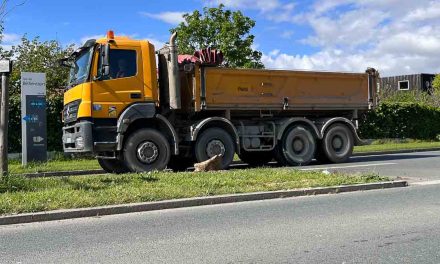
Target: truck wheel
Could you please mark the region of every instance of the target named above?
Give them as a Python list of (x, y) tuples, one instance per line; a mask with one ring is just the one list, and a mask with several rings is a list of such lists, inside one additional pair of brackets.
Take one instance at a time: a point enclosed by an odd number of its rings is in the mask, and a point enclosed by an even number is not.
[(218, 128), (208, 128), (198, 137), (195, 146), (195, 155), (197, 162), (202, 162), (207, 160), (217, 155), (222, 155), (222, 169), (227, 169), (232, 162), (234, 157), (235, 149), (234, 143), (232, 137), (225, 130)]
[(250, 152), (242, 150), (240, 154), (238, 155), (241, 160), (245, 163), (249, 164), (252, 167), (262, 166), (265, 165), (270, 162), (273, 158), (272, 153), (270, 152)]
[(322, 158), (323, 155), (325, 157), (324, 161), (327, 160), (334, 163), (340, 163), (345, 162), (349, 159), (352, 154), (354, 145), (354, 141), (352, 132), (346, 125), (340, 124), (334, 124), (327, 130), (322, 141), (320, 152), (321, 156), (320, 160), (324, 160)]
[(288, 165), (295, 166), (300, 165), (305, 165), (309, 164), (312, 160), (315, 154), (316, 148), (316, 143), (315, 139), (313, 135), (309, 130), (302, 126), (293, 126), (284, 134), (282, 142), (282, 153), (287, 161)]
[(189, 167), (193, 167), (194, 165), (194, 161), (192, 158), (179, 156), (171, 156), (170, 160), (167, 167), (168, 168), (176, 172), (182, 171), (186, 171)]
[(104, 171), (108, 173), (119, 174), (125, 173), (129, 172), (129, 169), (125, 166), (124, 162), (118, 159), (103, 159), (99, 158), (97, 159), (99, 164)]
[(169, 144), (165, 137), (157, 131), (153, 129), (142, 129), (132, 133), (127, 140), (124, 147), (124, 159), (127, 167), (133, 172), (144, 172), (156, 170), (160, 171), (165, 169), (170, 159), (171, 153)]
[(278, 142), (272, 153), (274, 158), (278, 163), (281, 166), (285, 166), (289, 165), (283, 154), (283, 151), (281, 145), (282, 145), (282, 141), (278, 141)]

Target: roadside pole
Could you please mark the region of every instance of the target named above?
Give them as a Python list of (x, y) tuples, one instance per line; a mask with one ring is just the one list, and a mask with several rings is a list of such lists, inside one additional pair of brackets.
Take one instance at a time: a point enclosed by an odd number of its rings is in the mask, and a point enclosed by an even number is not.
[(0, 178), (8, 174), (8, 136), (9, 102), (9, 97), (8, 76), (11, 70), (11, 62), (8, 60), (2, 60), (0, 63), (0, 71), (2, 75), (1, 88), (1, 94), (0, 117)]

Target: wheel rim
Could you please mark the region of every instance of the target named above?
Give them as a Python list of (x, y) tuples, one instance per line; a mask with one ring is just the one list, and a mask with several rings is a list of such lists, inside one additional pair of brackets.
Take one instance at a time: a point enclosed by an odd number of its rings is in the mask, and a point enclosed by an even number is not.
[(224, 156), (226, 149), (225, 150), (225, 146), (222, 141), (215, 139), (217, 140), (212, 140), (207, 144), (206, 151), (207, 156), (210, 158), (214, 157), (216, 155)]
[(298, 137), (296, 138), (294, 138), (292, 146), (295, 154), (301, 154), (304, 150), (306, 144), (305, 143), (302, 138)]
[(346, 154), (348, 150), (348, 137), (345, 133), (339, 132), (337, 133), (335, 133), (331, 140), (330, 145), (334, 153), (339, 156), (342, 156)]
[(340, 152), (344, 145), (343, 139), (338, 135), (337, 135), (333, 138), (332, 142), (332, 146), (333, 148), (336, 152)]
[(150, 164), (156, 161), (159, 155), (159, 149), (155, 143), (150, 141), (146, 141), (139, 145), (137, 149), (137, 156), (140, 161), (144, 163)]

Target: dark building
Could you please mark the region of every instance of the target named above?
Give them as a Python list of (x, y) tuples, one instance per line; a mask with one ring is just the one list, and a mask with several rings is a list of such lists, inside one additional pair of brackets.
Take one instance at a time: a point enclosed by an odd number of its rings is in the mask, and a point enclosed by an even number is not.
[(432, 92), (432, 83), (435, 77), (435, 74), (425, 74), (424, 73), (420, 74), (406, 75), (386, 77), (380, 79), (380, 85), (381, 89), (388, 91), (395, 90), (415, 90), (424, 91), (430, 93)]

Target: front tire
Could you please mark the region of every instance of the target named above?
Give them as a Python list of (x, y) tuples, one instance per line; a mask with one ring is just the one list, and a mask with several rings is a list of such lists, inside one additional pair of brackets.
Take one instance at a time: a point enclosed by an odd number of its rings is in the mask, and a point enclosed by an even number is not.
[(222, 169), (227, 169), (232, 162), (234, 157), (235, 151), (234, 142), (232, 138), (229, 133), (222, 129), (218, 128), (208, 128), (198, 137), (195, 146), (195, 155), (197, 162), (203, 162), (208, 160), (216, 155), (222, 155)]
[(127, 167), (133, 172), (146, 172), (155, 170), (160, 171), (165, 169), (170, 159), (171, 153), (169, 144), (166, 138), (156, 130), (147, 128), (136, 131), (129, 135), (124, 147), (124, 159)]
[(126, 166), (122, 160), (118, 159), (103, 159), (99, 158), (97, 159), (99, 164), (104, 171), (108, 173), (117, 174), (127, 173), (130, 171), (129, 170)]

